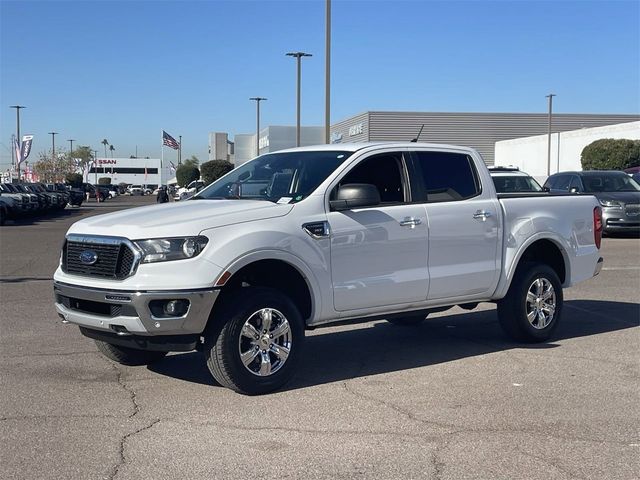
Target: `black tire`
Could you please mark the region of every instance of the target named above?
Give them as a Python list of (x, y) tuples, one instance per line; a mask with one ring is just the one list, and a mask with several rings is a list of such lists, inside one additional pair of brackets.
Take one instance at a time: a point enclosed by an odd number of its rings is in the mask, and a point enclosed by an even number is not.
[(124, 365), (133, 366), (147, 365), (159, 361), (165, 357), (168, 352), (162, 351), (151, 351), (135, 349), (111, 344), (98, 340), (94, 340), (99, 351), (109, 359)]
[[(286, 296), (275, 289), (259, 287), (246, 287), (230, 294), (223, 299), (212, 320), (219, 326), (208, 333), (206, 355), (208, 367), (212, 375), (218, 383), (239, 393), (250, 395), (264, 394), (276, 390), (289, 381), (295, 372), (302, 351), (304, 340), (304, 320), (293, 302)], [(283, 342), (283, 337), (274, 338), (272, 346), (260, 342), (269, 342), (268, 333), (257, 331), (261, 338), (253, 340), (242, 333), (245, 322), (254, 321), (259, 322), (263, 321), (260, 312), (265, 309), (275, 310), (275, 326), (285, 323), (277, 314), (281, 313), (288, 323), (290, 335), (287, 344), (290, 348), (288, 356), (283, 360), (270, 348), (275, 344), (275, 350), (280, 352), (278, 342)], [(262, 376), (249, 370), (259, 367), (266, 354), (271, 366), (275, 363), (277, 368), (273, 373)], [(241, 348), (246, 348), (246, 353), (252, 353), (255, 346), (257, 350), (250, 364), (246, 367), (241, 358)], [(272, 322), (270, 331), (276, 331)], [(253, 343), (264, 345), (265, 350), (261, 350), (262, 346)]]
[(416, 326), (422, 324), (426, 320), (427, 314), (422, 315), (410, 315), (402, 317), (391, 318), (385, 319), (390, 323), (397, 326), (407, 327)]
[[(507, 294), (497, 305), (498, 318), (501, 326), (506, 334), (511, 338), (519, 342), (532, 343), (547, 341), (553, 334), (560, 322), (563, 304), (563, 293), (561, 283), (555, 271), (546, 264), (536, 263), (526, 263), (518, 267)], [(550, 298), (555, 306), (552, 316), (546, 303), (536, 306), (526, 300), (530, 288), (535, 289), (534, 283), (539, 278), (545, 286), (547, 281), (553, 288), (554, 300)], [(527, 316), (528, 312), (532, 314), (538, 309), (542, 310), (542, 314), (551, 317), (546, 326), (547, 317), (542, 321), (534, 314), (531, 323)], [(546, 296), (551, 290), (547, 290)]]

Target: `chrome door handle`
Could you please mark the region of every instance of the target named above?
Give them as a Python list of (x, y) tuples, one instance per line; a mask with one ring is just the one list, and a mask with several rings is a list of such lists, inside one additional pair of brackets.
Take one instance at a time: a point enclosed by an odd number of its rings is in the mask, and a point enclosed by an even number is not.
[(473, 218), (476, 219), (480, 219), (483, 221), (492, 216), (492, 212), (482, 210), (478, 210), (473, 214)]
[(412, 228), (416, 226), (421, 224), (422, 222), (419, 218), (407, 217), (406, 217), (401, 221), (399, 222), (400, 226), (404, 227), (408, 226)]

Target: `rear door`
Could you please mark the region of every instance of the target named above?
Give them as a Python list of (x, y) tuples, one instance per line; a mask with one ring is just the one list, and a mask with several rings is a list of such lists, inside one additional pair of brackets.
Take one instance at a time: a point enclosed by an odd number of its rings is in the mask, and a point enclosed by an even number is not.
[(414, 197), (423, 203), (429, 222), (428, 261), (430, 281), (428, 300), (456, 297), (485, 297), (492, 294), (498, 282), (499, 256), (499, 203), (492, 188), (483, 188), (472, 157), (465, 152), (441, 150), (415, 150), (412, 155), (415, 174), (414, 188), (419, 188)]
[(413, 302), (423, 302), (427, 299), (428, 283), (427, 256), (427, 222), (424, 208), (419, 204), (411, 204), (406, 164), (406, 152), (396, 150), (371, 154), (359, 162), (345, 174), (331, 190), (330, 198), (340, 185), (359, 183), (376, 185), (381, 198), (381, 204), (375, 206), (342, 211), (330, 211), (327, 216), (331, 232), (331, 271), (334, 295), (334, 306), (337, 311), (346, 311)]

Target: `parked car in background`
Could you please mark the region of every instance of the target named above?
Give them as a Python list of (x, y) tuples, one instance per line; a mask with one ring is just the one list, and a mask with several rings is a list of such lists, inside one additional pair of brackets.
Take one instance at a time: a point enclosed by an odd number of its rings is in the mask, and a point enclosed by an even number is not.
[(11, 217), (11, 212), (15, 212), (18, 207), (16, 205), (16, 200), (12, 197), (7, 196), (2, 194), (4, 192), (0, 191), (0, 226), (5, 224), (6, 220)]
[(199, 180), (195, 180), (189, 183), (187, 187), (182, 187), (178, 189), (174, 197), (175, 201), (185, 200), (191, 197), (204, 188), (205, 182)]
[(13, 199), (13, 206), (8, 211), (9, 216), (14, 219), (20, 217), (25, 216), (36, 210), (36, 207), (32, 204), (28, 195), (18, 191), (14, 188), (12, 184), (6, 183), (0, 183), (0, 192), (5, 200), (9, 198)]
[(550, 176), (544, 185), (551, 193), (561, 193), (590, 194), (597, 198), (603, 210), (603, 227), (605, 233), (632, 231), (640, 231), (640, 184), (627, 174), (621, 171), (584, 171), (580, 172), (561, 172)]
[(525, 172), (520, 171), (518, 167), (504, 166), (491, 166), (489, 171), (496, 189), (497, 193), (526, 193), (543, 192), (542, 188), (536, 180)]
[(144, 193), (143, 189), (141, 185), (131, 185), (127, 190), (130, 195), (143, 195)]

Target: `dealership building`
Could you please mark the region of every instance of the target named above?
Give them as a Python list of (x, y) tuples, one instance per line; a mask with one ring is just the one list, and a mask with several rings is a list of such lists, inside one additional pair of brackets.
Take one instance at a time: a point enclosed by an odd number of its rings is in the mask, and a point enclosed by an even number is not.
[[(424, 124), (419, 142), (452, 144), (471, 147), (479, 151), (487, 164), (493, 165), (495, 160), (495, 144), (500, 141), (548, 133), (548, 115), (544, 113), (461, 113), (368, 111), (331, 125), (331, 143), (337, 143), (377, 141), (409, 141), (416, 137)], [(631, 122), (640, 120), (640, 115), (624, 114), (565, 114), (560, 113), (552, 115), (552, 132), (559, 132)]]
[(122, 183), (144, 185), (159, 185), (166, 182), (169, 177), (169, 161), (161, 168), (161, 159), (155, 158), (96, 158), (96, 165), (89, 170), (87, 181), (90, 183), (98, 183), (99, 179), (105, 177), (110, 178), (112, 184), (117, 184)]

